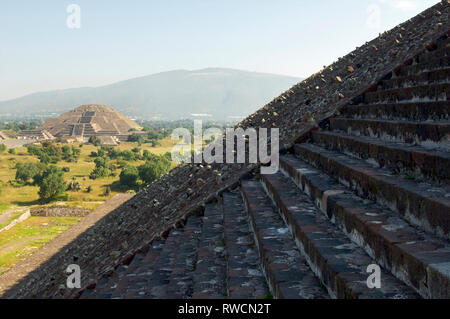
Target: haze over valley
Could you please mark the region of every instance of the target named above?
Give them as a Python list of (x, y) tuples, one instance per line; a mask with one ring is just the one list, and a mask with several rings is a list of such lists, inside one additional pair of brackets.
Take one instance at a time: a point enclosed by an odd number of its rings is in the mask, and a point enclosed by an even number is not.
[(51, 115), (55, 113), (59, 114), (72, 109), (76, 106), (86, 104), (105, 104), (124, 114), (135, 118), (173, 120), (192, 117), (196, 115), (203, 115), (209, 119), (222, 120), (237, 120), (250, 114), (302, 79), (294, 77), (221, 68), (209, 68), (195, 71), (180, 70), (165, 72), (118, 82), (110, 85), (95, 87), (86, 87), (35, 93), (16, 99), (0, 102), (0, 115), (4, 117), (13, 116)]

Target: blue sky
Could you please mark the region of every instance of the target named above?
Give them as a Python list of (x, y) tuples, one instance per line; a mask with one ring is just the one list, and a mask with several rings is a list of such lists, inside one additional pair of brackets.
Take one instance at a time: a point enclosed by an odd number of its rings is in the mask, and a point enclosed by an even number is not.
[[(435, 4), (438, 0), (220, 0), (116, 0), (112, 1), (104, 0), (1, 0), (0, 8), (0, 101), (17, 97), (34, 92), (77, 87), (103, 85), (139, 76), (177, 69), (198, 69), (210, 67), (226, 67), (255, 71), (306, 77), (351, 51), (356, 47)], [(66, 8), (73, 3), (81, 7), (81, 29), (68, 29), (66, 22), (68, 15)]]

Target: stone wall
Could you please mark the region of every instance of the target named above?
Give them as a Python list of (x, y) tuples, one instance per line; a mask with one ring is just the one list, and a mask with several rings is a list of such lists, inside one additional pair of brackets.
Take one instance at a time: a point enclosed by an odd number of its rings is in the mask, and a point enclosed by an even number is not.
[(32, 208), (31, 211), (31, 216), (50, 217), (84, 217), (91, 213), (91, 210), (78, 208), (60, 207), (40, 207), (36, 208)]
[(4, 231), (6, 231), (10, 229), (19, 223), (23, 222), (24, 221), (30, 217), (31, 215), (29, 210), (28, 210), (24, 213), (18, 218), (12, 221), (11, 223), (4, 227), (0, 229), (0, 233)]

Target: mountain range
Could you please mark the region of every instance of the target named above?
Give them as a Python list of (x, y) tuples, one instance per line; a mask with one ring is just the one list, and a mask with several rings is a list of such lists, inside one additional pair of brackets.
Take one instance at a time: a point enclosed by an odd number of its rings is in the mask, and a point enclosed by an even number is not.
[(201, 115), (212, 119), (221, 120), (239, 119), (252, 113), (301, 80), (300, 78), (222, 68), (209, 68), (195, 71), (179, 70), (159, 73), (147, 76), (131, 79), (100, 87), (85, 87), (34, 93), (12, 100), (0, 102), (0, 116), (40, 115), (57, 114), (63, 113), (83, 104), (104, 104), (130, 117), (146, 119), (160, 119), (173, 120)]

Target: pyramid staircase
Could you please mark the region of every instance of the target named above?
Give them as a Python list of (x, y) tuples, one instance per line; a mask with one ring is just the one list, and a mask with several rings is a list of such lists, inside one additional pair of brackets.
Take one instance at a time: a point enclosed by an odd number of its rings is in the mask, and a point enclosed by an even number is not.
[[(207, 205), (202, 216), (190, 216), (183, 227), (171, 230), (166, 237), (154, 242), (148, 250), (139, 252), (132, 260), (80, 293), (81, 298), (305, 298), (314, 299), (337, 298), (450, 298), (450, 111), (450, 40), (442, 38), (437, 46), (417, 56), (394, 70), (378, 83), (340, 110), (339, 114), (321, 123), (318, 128), (280, 157), (280, 171), (272, 175), (261, 175), (257, 172), (241, 181), (238, 187), (224, 191), (216, 201)], [(370, 289), (367, 285), (367, 267), (374, 264), (381, 266), (381, 288)]]

